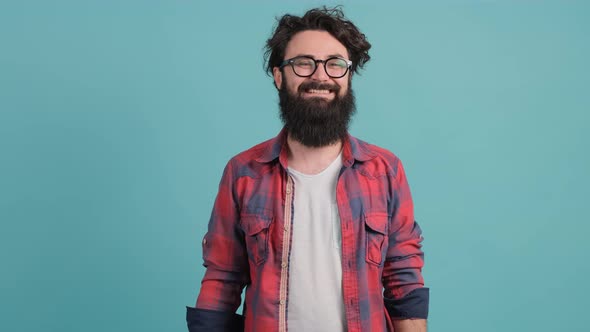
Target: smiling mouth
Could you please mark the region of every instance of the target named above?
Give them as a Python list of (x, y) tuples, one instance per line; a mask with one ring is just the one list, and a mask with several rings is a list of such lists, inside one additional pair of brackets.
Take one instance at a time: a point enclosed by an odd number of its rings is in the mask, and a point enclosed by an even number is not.
[(326, 94), (330, 93), (333, 91), (322, 89), (324, 90), (316, 89), (311, 89), (307, 90), (307, 93), (311, 93)]
[(323, 84), (315, 82), (304, 82), (299, 86), (299, 90), (300, 94), (305, 98), (313, 98), (315, 97), (330, 100), (337, 97), (340, 87), (334, 84)]
[(322, 95), (328, 95), (332, 93), (334, 91), (327, 89), (307, 89), (304, 91), (308, 94), (321, 96)]

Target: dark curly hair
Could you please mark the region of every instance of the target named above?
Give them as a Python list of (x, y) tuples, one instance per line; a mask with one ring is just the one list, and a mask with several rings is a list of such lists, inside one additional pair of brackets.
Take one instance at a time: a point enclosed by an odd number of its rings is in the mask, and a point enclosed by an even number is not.
[(366, 38), (352, 22), (346, 19), (340, 6), (329, 8), (325, 6), (320, 8), (315, 8), (308, 11), (301, 17), (287, 14), (277, 19), (278, 23), (272, 36), (266, 42), (264, 58), (266, 63), (265, 68), (268, 74), (272, 76), (273, 67), (279, 67), (283, 60), (286, 47), (288, 43), (294, 35), (300, 32), (308, 30), (322, 30), (329, 33), (347, 48), (352, 64), (352, 72), (358, 72), (370, 58), (368, 51), (371, 47), (371, 45)]

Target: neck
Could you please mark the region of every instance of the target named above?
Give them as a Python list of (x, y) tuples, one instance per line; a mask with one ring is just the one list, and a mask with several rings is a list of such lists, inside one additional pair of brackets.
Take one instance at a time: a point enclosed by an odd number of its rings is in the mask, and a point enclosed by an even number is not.
[(319, 173), (328, 167), (338, 156), (342, 148), (342, 141), (338, 141), (330, 145), (321, 147), (309, 147), (302, 144), (298, 141), (292, 138), (290, 133), (287, 138), (288, 148), (289, 146), (288, 161), (289, 167), (304, 174), (314, 175)]

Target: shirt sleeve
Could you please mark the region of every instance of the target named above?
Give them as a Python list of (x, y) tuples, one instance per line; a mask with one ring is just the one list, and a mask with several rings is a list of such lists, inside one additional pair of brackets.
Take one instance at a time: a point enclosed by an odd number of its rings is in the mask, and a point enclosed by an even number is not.
[[(231, 319), (241, 302), (241, 293), (246, 284), (250, 283), (248, 259), (245, 245), (243, 232), (239, 226), (239, 210), (235, 192), (235, 183), (234, 168), (231, 160), (224, 170), (208, 226), (208, 230), (202, 242), (204, 264), (206, 271), (202, 281), (200, 292), (196, 304), (199, 315), (193, 315), (197, 321), (193, 324), (203, 324), (199, 321), (199, 317), (207, 317), (211, 319)], [(212, 315), (211, 311), (219, 313)]]
[(396, 167), (395, 177), (392, 181), (392, 203), (391, 220), (389, 232), (389, 242), (383, 270), (382, 280), (384, 287), (384, 304), (391, 318), (396, 319), (421, 318), (426, 319), (428, 315), (429, 295), (429, 289), (425, 288), (422, 273), (422, 268), (424, 264), (424, 255), (421, 249), (422, 232), (418, 224), (414, 219), (413, 204), (410, 191), (402, 164), (398, 159)]

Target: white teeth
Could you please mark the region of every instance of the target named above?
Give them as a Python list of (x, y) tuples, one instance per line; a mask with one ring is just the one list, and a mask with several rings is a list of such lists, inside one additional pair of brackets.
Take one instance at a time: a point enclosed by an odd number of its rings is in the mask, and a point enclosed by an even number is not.
[(317, 94), (327, 94), (331, 92), (328, 90), (321, 90), (315, 89), (311, 89), (307, 91), (310, 93)]

